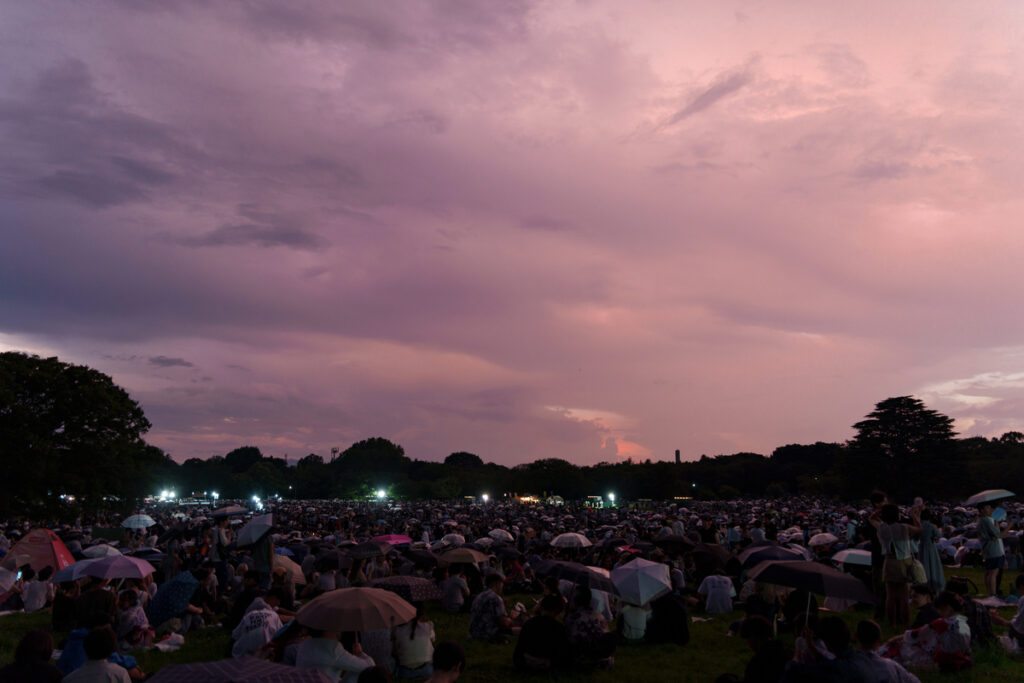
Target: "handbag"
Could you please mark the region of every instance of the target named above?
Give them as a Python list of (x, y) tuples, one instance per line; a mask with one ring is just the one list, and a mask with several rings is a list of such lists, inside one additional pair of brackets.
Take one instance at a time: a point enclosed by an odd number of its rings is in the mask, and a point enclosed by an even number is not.
[(918, 559), (914, 557), (908, 569), (908, 579), (911, 584), (922, 584), (927, 583), (928, 580), (923, 563)]

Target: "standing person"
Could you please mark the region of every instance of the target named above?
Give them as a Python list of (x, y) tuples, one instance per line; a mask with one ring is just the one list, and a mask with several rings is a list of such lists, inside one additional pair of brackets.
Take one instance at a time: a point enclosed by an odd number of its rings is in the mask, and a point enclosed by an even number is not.
[(228, 547), (231, 542), (232, 533), (229, 527), (229, 517), (220, 517), (212, 530), (210, 539), (209, 556), (214, 568), (218, 586), (225, 595), (228, 591), (229, 582), (228, 571)]
[(933, 514), (926, 508), (920, 512), (921, 530), (918, 558), (924, 567), (927, 578), (927, 583), (935, 594), (941, 593), (945, 588), (946, 580), (936, 544), (941, 537), (941, 532), (932, 524)]
[(991, 503), (982, 503), (979, 507), (978, 537), (982, 544), (982, 554), (984, 558), (984, 579), (987, 590), (991, 596), (996, 596), (998, 592), (998, 577), (1005, 561), (1005, 552), (1002, 538), (1005, 536), (1010, 527), (1001, 532), (992, 518), (994, 507)]
[(869, 519), (870, 524), (876, 529), (879, 543), (884, 555), (883, 574), (886, 590), (886, 615), (893, 626), (906, 627), (910, 622), (909, 599), (910, 569), (914, 558), (910, 536), (920, 534), (921, 530), (918, 507), (911, 508), (912, 524), (899, 522), (899, 507), (893, 504), (886, 504), (872, 513)]
[[(865, 538), (870, 542), (871, 558), (871, 581), (872, 589), (878, 599), (876, 603), (876, 609), (875, 618), (881, 618), (884, 614), (885, 583), (883, 577), (884, 554), (880, 544), (875, 526), (869, 523), (863, 526)], [(873, 510), (872, 514), (878, 513), (884, 505), (888, 504), (888, 499), (885, 493), (877, 489), (871, 492), (869, 499)]]
[(252, 553), (253, 561), (252, 568), (259, 573), (259, 585), (262, 590), (266, 590), (270, 588), (271, 582), (271, 573), (273, 569), (274, 547), (270, 532), (263, 535), (252, 547)]

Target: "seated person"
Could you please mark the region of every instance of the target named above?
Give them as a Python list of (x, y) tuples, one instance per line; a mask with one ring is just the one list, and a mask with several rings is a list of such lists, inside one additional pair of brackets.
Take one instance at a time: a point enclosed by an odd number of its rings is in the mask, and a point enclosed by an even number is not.
[(373, 659), (363, 652), (356, 633), (350, 632), (343, 633), (339, 641), (338, 633), (319, 630), (310, 629), (310, 637), (299, 645), (296, 656), (296, 666), (302, 668), (316, 668), (325, 674), (329, 680), (336, 681), (340, 680), (344, 683), (354, 683), (362, 671), (376, 665)]
[(120, 592), (118, 596), (118, 610), (116, 624), (116, 632), (119, 648), (123, 650), (144, 649), (151, 645), (154, 637), (154, 632), (142, 607), (138, 602), (138, 594), (133, 589), (127, 589)]
[[(871, 677), (874, 668), (867, 654), (850, 648), (851, 635), (849, 629), (842, 619), (836, 616), (829, 616), (819, 620), (819, 635), (831, 658), (826, 657), (814, 647), (809, 648), (804, 654), (796, 654), (781, 680), (787, 683), (819, 683), (823, 681), (863, 681), (876, 680)], [(813, 636), (808, 632), (806, 638), (809, 642), (814, 640)]]
[(928, 624), (941, 617), (934, 607), (933, 601), (935, 596), (934, 591), (927, 583), (914, 585), (911, 590), (911, 600), (912, 604), (918, 611), (911, 625), (911, 629), (919, 628)]
[(610, 633), (606, 619), (592, 607), (593, 598), (591, 589), (585, 586), (577, 586), (573, 595), (572, 608), (565, 622), (568, 641), (576, 662), (585, 665), (594, 664), (610, 666), (616, 643), (616, 637)]
[(971, 665), (971, 636), (966, 617), (959, 613), (961, 604), (957, 597), (948, 591), (943, 591), (936, 599), (934, 604), (940, 618), (923, 627), (907, 631), (901, 636), (891, 639), (884, 648), (883, 656), (895, 659), (906, 666), (917, 668), (929, 668), (936, 667), (944, 671), (957, 671)]
[(54, 642), (50, 633), (40, 629), (34, 629), (25, 634), (19, 642), (15, 651), (13, 663), (0, 668), (0, 680), (9, 683), (56, 683), (62, 680), (64, 675), (51, 661), (52, 654), (54, 649)]
[(634, 643), (642, 642), (646, 635), (648, 622), (651, 617), (652, 610), (650, 603), (640, 606), (626, 603), (621, 606), (618, 622), (618, 632), (624, 641)]
[(116, 650), (116, 637), (112, 629), (108, 625), (91, 630), (86, 636), (83, 641), (84, 652), (87, 660), (63, 679), (65, 683), (91, 683), (98, 681), (113, 683), (131, 683), (132, 679), (126, 669), (118, 664), (111, 663), (108, 659)]
[(908, 671), (895, 660), (881, 657), (876, 650), (882, 647), (882, 632), (880, 626), (872, 620), (862, 620), (856, 627), (855, 636), (861, 650), (865, 652), (878, 669), (878, 673), (873, 680), (886, 680), (892, 683), (920, 683), (919, 679)]
[(433, 672), (425, 683), (452, 683), (459, 678), (466, 665), (466, 658), (464, 649), (455, 641), (444, 641), (435, 648), (432, 661)]
[(669, 593), (651, 602), (651, 614), (647, 624), (646, 635), (646, 641), (650, 643), (671, 643), (679, 645), (686, 645), (690, 640), (689, 625), (690, 621), (686, 608), (686, 599), (675, 593)]
[(281, 597), (280, 592), (272, 589), (266, 596), (253, 600), (248, 610), (231, 634), (234, 641), (232, 648), (232, 656), (237, 658), (249, 655), (257, 655), (270, 641), (273, 635), (283, 627), (283, 622), (275, 609), (280, 605)]
[[(85, 641), (89, 634), (98, 629), (109, 629), (113, 635), (110, 619), (102, 611), (93, 615), (90, 622), (86, 627), (75, 629), (69, 633), (60, 657), (56, 663), (57, 668), (67, 675), (81, 667), (86, 661), (88, 657), (85, 648)], [(132, 680), (142, 680), (146, 675), (139, 667), (136, 659), (129, 655), (123, 655), (116, 650), (116, 633), (115, 636), (115, 648), (108, 658), (109, 662), (120, 666), (126, 670)]]
[(400, 678), (420, 678), (428, 676), (432, 673), (431, 661), (433, 656), (435, 636), (433, 622), (423, 621), (424, 613), (423, 603), (416, 603), (417, 616), (411, 621), (396, 627), (393, 632), (393, 654), (397, 663), (396, 674)]
[(486, 584), (487, 588), (474, 599), (470, 610), (469, 633), (471, 638), (487, 640), (494, 642), (506, 642), (514, 633), (511, 619), (507, 614), (504, 602), (501, 597), (504, 582), (501, 576), (494, 574), (486, 576)]
[(1024, 574), (1020, 574), (1015, 578), (1014, 585), (1015, 591), (1020, 597), (1017, 604), (1018, 608), (1016, 614), (1012, 620), (1006, 620), (999, 616), (995, 609), (989, 610), (991, 622), (1008, 628), (1007, 635), (1017, 642), (1018, 646), (1024, 646)]
[[(770, 622), (763, 616), (756, 615), (745, 618), (740, 624), (739, 634), (747, 643), (754, 655), (746, 666), (742, 683), (776, 683), (780, 680), (791, 657), (791, 653), (774, 637)], [(724, 674), (716, 679), (716, 683), (740, 683), (741, 679), (732, 674)]]
[(736, 597), (735, 587), (731, 579), (719, 571), (704, 578), (697, 592), (706, 599), (705, 606), (706, 611), (711, 614), (720, 614), (732, 611), (732, 598)]
[(441, 586), (444, 595), (442, 603), (444, 610), (450, 613), (457, 613), (463, 610), (466, 600), (470, 594), (470, 590), (467, 582), (465, 578), (465, 572), (462, 565), (454, 565), (451, 570), (451, 575), (442, 581)]
[(513, 656), (513, 663), (519, 669), (534, 671), (542, 671), (559, 668), (567, 663), (569, 649), (566, 628), (558, 619), (563, 610), (563, 602), (560, 596), (548, 594), (543, 597), (539, 604), (540, 614), (529, 619), (523, 626), (518, 638)]

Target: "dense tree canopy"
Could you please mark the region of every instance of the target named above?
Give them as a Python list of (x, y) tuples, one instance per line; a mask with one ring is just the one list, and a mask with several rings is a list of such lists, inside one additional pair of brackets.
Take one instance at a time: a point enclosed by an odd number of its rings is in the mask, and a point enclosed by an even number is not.
[(545, 458), (511, 468), (489, 463), (471, 452), (453, 452), (442, 462), (411, 460), (401, 446), (381, 436), (358, 441), (330, 462), (312, 452), (291, 466), (284, 459), (263, 454), (257, 446), (242, 446), (222, 456), (191, 458), (179, 466), (141, 438), (150, 426), (138, 404), (106, 375), (87, 368), (18, 353), (0, 353), (0, 457), (5, 466), (0, 514), (32, 514), (61, 506), (60, 494), (72, 494), (81, 507), (127, 507), (143, 495), (170, 488), (184, 495), (218, 492), (223, 499), (274, 496), (305, 498), (361, 498), (383, 488), (391, 497), (451, 499), (487, 493), (493, 501), (512, 494), (559, 495), (567, 499), (615, 493), (619, 501), (680, 498), (779, 497), (804, 493), (853, 499), (862, 498), (874, 487), (884, 488), (899, 501), (918, 494), (928, 499), (965, 497), (978, 489), (1000, 487), (1024, 491), (1024, 434), (1014, 430), (996, 438), (956, 438), (950, 418), (927, 408), (919, 399), (907, 396), (886, 399), (854, 427), (857, 435), (848, 443), (791, 444), (777, 448), (769, 458), (757, 453), (735, 453), (679, 463), (664, 461), (602, 463), (584, 468), (560, 458)]
[(54, 506), (62, 494), (72, 494), (82, 499), (86, 505), (99, 506), (107, 499), (137, 496), (148, 488), (152, 475), (165, 459), (159, 450), (147, 446), (141, 436), (151, 427), (139, 405), (108, 376), (90, 368), (64, 363), (57, 359), (8, 352), (0, 354), (0, 460), (4, 465), (4, 495), (0, 497), (0, 511)]

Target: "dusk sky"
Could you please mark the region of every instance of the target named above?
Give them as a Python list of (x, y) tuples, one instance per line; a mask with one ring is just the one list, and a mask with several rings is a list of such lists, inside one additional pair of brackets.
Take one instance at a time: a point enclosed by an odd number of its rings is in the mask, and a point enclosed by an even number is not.
[(853, 425), (886, 397), (913, 394), (952, 418), (961, 435), (996, 436), (1024, 425), (1024, 2), (952, 2), (403, 2), (52, 2), (33, 0), (0, 6), (0, 350), (21, 350), (95, 367), (129, 390), (154, 424), (146, 439), (179, 460), (222, 454), (246, 444), (292, 459), (380, 435), (401, 444), (411, 458), (437, 460), (462, 449), (507, 466), (548, 456), (585, 464), (622, 459), (771, 451), (782, 444), (849, 440)]

